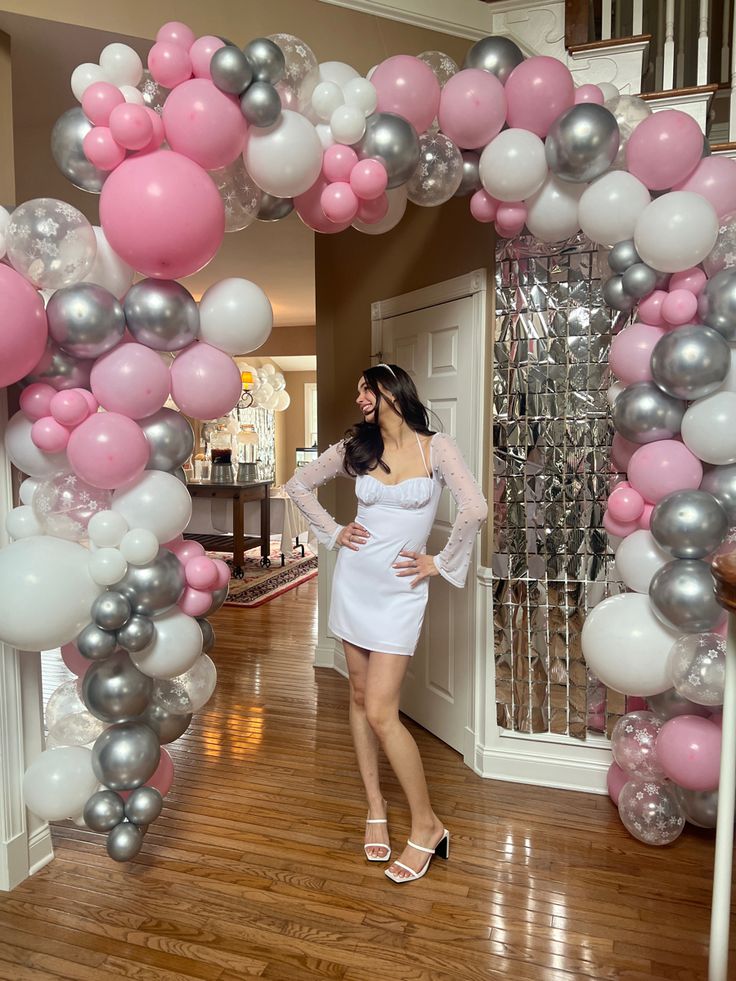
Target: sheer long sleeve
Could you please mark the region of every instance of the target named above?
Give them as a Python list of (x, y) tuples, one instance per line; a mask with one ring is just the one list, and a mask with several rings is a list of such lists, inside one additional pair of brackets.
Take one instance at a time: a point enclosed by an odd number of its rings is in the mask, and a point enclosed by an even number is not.
[(453, 585), (460, 588), (464, 586), (467, 578), (472, 548), (479, 530), (487, 517), (488, 509), (482, 493), (454, 440), (449, 435), (442, 433), (435, 436), (432, 445), (432, 466), (451, 493), (457, 506), (457, 514), (446, 546), (435, 558), (435, 563), (440, 574)]
[(345, 475), (344, 464), (344, 444), (340, 442), (332, 445), (313, 462), (297, 469), (293, 476), (285, 486), (286, 492), (309, 522), (319, 542), (330, 549), (335, 548), (338, 535), (344, 526), (339, 525), (335, 520), (318, 501), (315, 490), (338, 475)]

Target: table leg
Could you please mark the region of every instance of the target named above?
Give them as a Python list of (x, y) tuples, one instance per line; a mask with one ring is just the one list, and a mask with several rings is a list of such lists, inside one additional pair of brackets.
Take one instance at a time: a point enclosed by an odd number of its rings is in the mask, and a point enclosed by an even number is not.
[(244, 550), (244, 513), (243, 502), (240, 495), (235, 494), (232, 500), (233, 516), (233, 572), (236, 577), (243, 577)]
[(271, 565), (270, 554), (270, 500), (269, 487), (264, 487), (264, 495), (261, 501), (261, 565), (267, 567)]

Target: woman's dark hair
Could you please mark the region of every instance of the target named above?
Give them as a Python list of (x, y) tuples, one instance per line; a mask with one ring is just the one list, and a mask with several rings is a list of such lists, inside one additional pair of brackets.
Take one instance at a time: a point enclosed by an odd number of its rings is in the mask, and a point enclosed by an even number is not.
[[(379, 422), (381, 411), (393, 412), (400, 416), (411, 429), (421, 434), (431, 435), (428, 410), (420, 400), (416, 387), (410, 375), (398, 365), (379, 364), (364, 370), (363, 375), (366, 385), (376, 397), (376, 408), (373, 422), (361, 421), (348, 430), (345, 437), (345, 453), (344, 464), (346, 472), (352, 476), (362, 475), (379, 467), (387, 474), (391, 470), (383, 460), (384, 444)], [(390, 400), (386, 398), (378, 385), (388, 394)]]

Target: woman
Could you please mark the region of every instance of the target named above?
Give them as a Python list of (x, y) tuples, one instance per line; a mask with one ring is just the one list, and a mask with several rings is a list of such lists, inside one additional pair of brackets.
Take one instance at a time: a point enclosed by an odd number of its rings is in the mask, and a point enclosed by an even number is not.
[[(406, 795), (411, 813), (411, 834), (406, 848), (385, 872), (397, 884), (424, 876), (434, 854), (449, 857), (449, 834), (431, 807), (420, 754), (413, 738), (399, 719), (399, 690), (418, 641), (427, 601), (429, 578), (440, 574), (456, 587), (464, 586), (475, 536), (487, 515), (486, 503), (452, 438), (429, 430), (428, 413), (410, 376), (397, 365), (380, 364), (363, 371), (356, 401), (364, 419), (312, 463), (298, 470), (285, 488), (309, 521), (322, 545), (341, 548), (335, 568), (329, 623), (330, 631), (343, 642), (350, 681), (350, 721), (359, 768), (369, 804), (364, 850), (369, 861), (388, 861), (392, 854), (385, 827), (387, 806), (378, 781), (378, 750), (382, 746)], [(314, 490), (338, 474), (356, 478), (357, 518), (347, 526), (340, 526), (318, 503)], [(448, 543), (438, 556), (426, 555), (426, 543), (432, 528), (443, 486), (448, 486), (459, 509)]]

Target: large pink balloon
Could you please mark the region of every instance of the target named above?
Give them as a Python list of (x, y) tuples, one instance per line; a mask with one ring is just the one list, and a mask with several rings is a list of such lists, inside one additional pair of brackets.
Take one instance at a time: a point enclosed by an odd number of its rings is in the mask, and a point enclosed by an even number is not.
[(630, 459), (628, 467), (628, 477), (632, 486), (646, 501), (655, 504), (673, 491), (699, 488), (703, 475), (703, 469), (700, 460), (682, 443), (676, 440), (661, 440), (640, 446)]
[(94, 396), (106, 410), (120, 413), (134, 419), (143, 419), (162, 408), (170, 393), (170, 377), (168, 367), (157, 352), (139, 343), (131, 342), (122, 344), (98, 359), (91, 372), (91, 386)]
[(68, 669), (79, 678), (83, 678), (87, 670), (92, 666), (92, 661), (81, 654), (74, 643), (70, 642), (61, 647), (61, 654), (63, 662)]
[(689, 115), (678, 110), (664, 110), (652, 114), (638, 125), (632, 134), (626, 148), (627, 169), (650, 190), (662, 190), (671, 188), (691, 175), (701, 159), (703, 147), (703, 134), (697, 122)]
[(115, 489), (141, 475), (149, 459), (150, 450), (149, 445), (141, 429), (131, 418), (114, 412), (103, 412), (92, 415), (77, 427), (71, 434), (67, 448), (67, 455), (72, 468), (80, 478), (95, 487), (106, 489)]
[(208, 78), (197, 78), (185, 82), (174, 89), (166, 99), (163, 110), (163, 121), (167, 141), (173, 150), (188, 157), (207, 170), (214, 170), (225, 167), (234, 161), (243, 150), (247, 126), (239, 105), (236, 99), (220, 91)]
[(682, 715), (671, 719), (664, 724), (658, 735), (656, 744), (657, 758), (668, 777), (680, 786), (697, 791), (712, 791), (718, 787), (719, 777), (722, 729), (713, 722), (700, 716)]
[(719, 218), (723, 217), (736, 209), (736, 161), (726, 157), (710, 156), (702, 159), (690, 176), (675, 186), (675, 190), (688, 190), (698, 193), (707, 199), (713, 205)]
[(377, 92), (377, 111), (394, 113), (408, 120), (419, 134), (426, 131), (436, 117), (440, 101), (440, 84), (431, 68), (418, 58), (407, 55), (396, 55), (387, 59), (378, 65), (370, 79)]
[(17, 272), (9, 266), (0, 263), (0, 387), (5, 387), (18, 381), (31, 371), (43, 355), (48, 337), (48, 327), (43, 300), (38, 292)]
[(202, 342), (196, 342), (176, 356), (170, 370), (172, 397), (181, 411), (193, 418), (201, 420), (215, 419), (227, 414), (237, 405), (242, 391), (242, 382), (239, 369), (231, 357), (218, 349)]
[(558, 59), (546, 56), (534, 56), (520, 63), (511, 73), (505, 85), (505, 92), (508, 105), (507, 119), (509, 127), (527, 129), (542, 138), (546, 136), (553, 122), (568, 108), (574, 104), (575, 90), (571, 72)]
[(637, 382), (651, 380), (651, 354), (658, 341), (666, 332), (661, 328), (644, 323), (634, 323), (617, 334), (612, 340), (609, 361), (611, 369), (618, 379), (627, 385)]
[(338, 223), (332, 221), (325, 215), (321, 201), (323, 192), (331, 185), (321, 174), (314, 185), (305, 192), (293, 198), (296, 212), (305, 225), (315, 231), (325, 234), (333, 234), (344, 230), (350, 226), (352, 219)]
[(460, 147), (468, 149), (484, 147), (500, 132), (505, 120), (507, 103), (504, 87), (495, 75), (479, 69), (466, 69), (457, 73), (449, 79), (442, 90), (439, 111), (439, 119), (441, 130)]
[(224, 205), (215, 184), (201, 167), (183, 155), (167, 150), (158, 151), (128, 158), (111, 173), (104, 185), (100, 199), (100, 222), (111, 248), (127, 263), (147, 276), (168, 279), (180, 278), (198, 271), (212, 259), (223, 240), (225, 227)]

